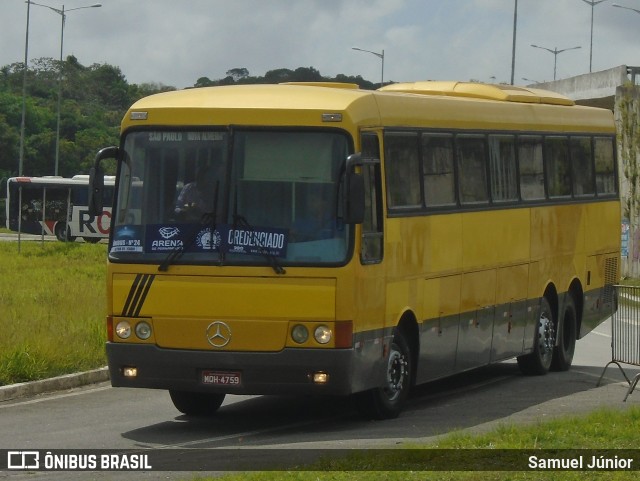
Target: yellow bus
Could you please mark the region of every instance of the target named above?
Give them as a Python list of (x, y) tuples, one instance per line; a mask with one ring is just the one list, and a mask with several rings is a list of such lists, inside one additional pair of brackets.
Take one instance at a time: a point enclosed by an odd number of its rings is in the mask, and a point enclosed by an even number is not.
[(164, 93), (138, 100), (123, 118), (121, 145), (100, 150), (92, 171), (92, 207), (100, 212), (102, 160), (113, 157), (119, 162), (108, 255), (108, 361), (112, 386), (168, 390), (176, 409), (188, 415), (210, 415), (218, 409), (226, 394), (352, 395), (363, 413), (378, 419), (398, 416), (412, 386), (515, 357), (525, 374), (570, 369), (576, 342), (610, 315), (619, 268), (620, 218), (613, 115), (610, 111), (575, 105), (573, 101), (550, 92), (512, 86), (449, 82), (416, 82), (367, 91), (350, 84), (293, 84), (213, 87)]

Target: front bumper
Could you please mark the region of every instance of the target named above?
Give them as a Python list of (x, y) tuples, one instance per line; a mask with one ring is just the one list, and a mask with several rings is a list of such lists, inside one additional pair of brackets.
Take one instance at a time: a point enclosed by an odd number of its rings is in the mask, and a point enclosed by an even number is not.
[[(347, 395), (353, 392), (354, 353), (353, 349), (286, 349), (272, 353), (217, 351), (197, 351), (160, 348), (154, 345), (124, 344), (108, 342), (106, 348), (112, 386), (117, 387), (152, 388), (183, 391), (240, 394), (336, 395)], [(242, 380), (242, 385), (215, 386), (202, 383), (203, 371), (240, 371)], [(315, 384), (312, 379), (315, 372), (328, 373), (329, 379), (326, 384)], [(137, 377), (125, 377), (123, 373), (125, 367), (136, 367)]]

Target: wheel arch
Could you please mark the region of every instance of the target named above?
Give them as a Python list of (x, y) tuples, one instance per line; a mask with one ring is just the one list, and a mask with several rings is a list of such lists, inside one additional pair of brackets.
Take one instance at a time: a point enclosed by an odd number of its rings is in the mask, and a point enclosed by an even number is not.
[(557, 329), (560, 312), (559, 314), (559, 297), (558, 292), (554, 283), (549, 281), (544, 291), (543, 297), (545, 297), (549, 303), (551, 308), (553, 317), (553, 321)]
[(398, 329), (402, 332), (408, 344), (411, 351), (411, 385), (415, 385), (416, 374), (420, 348), (419, 329), (417, 318), (414, 312), (410, 309), (405, 309), (400, 317), (395, 329)]

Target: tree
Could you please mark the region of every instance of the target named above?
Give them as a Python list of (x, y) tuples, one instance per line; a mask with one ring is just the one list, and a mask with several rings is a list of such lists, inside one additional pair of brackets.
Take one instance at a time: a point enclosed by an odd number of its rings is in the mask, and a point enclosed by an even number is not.
[[(119, 67), (107, 64), (82, 65), (75, 56), (70, 55), (63, 62), (49, 58), (32, 59), (26, 72), (27, 80), (24, 167), (24, 174), (33, 176), (50, 175), (54, 173), (59, 75), (62, 71), (63, 101), (61, 105), (61, 117), (59, 174), (66, 176), (88, 172), (98, 149), (110, 145), (117, 145), (120, 123), (127, 109), (138, 99), (160, 92), (176, 90), (172, 87), (158, 83), (129, 84)], [(22, 113), (22, 92), (24, 64), (17, 62), (0, 67), (0, 177), (18, 174), (20, 134)], [(270, 70), (264, 76), (251, 77), (247, 68), (238, 67), (227, 70), (225, 78), (213, 80), (207, 77), (199, 77), (194, 87), (241, 84), (278, 83), (296, 81), (332, 81), (356, 83), (362, 88), (375, 88), (374, 84), (359, 77), (348, 77), (341, 74), (334, 79), (323, 77), (318, 70), (312, 67), (300, 67), (293, 70), (285, 68)]]
[(248, 77), (249, 77), (249, 73), (248, 69), (244, 68), (234, 68), (227, 71), (226, 74), (229, 78), (230, 77), (236, 82), (240, 81)]

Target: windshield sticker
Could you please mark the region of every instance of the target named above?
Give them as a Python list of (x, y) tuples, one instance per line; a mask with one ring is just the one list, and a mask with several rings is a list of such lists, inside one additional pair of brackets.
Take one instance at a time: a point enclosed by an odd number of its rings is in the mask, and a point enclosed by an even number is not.
[(222, 241), (222, 235), (218, 229), (212, 230), (210, 226), (199, 231), (196, 236), (195, 241), (194, 250), (203, 251), (218, 251), (221, 245)]
[(288, 238), (288, 230), (282, 229), (259, 227), (244, 227), (240, 228), (224, 224), (218, 224), (214, 229), (210, 226), (204, 226), (196, 224), (177, 224), (171, 225), (158, 224), (147, 226), (144, 247), (144, 251), (150, 253), (166, 253), (178, 250), (186, 252), (223, 252), (233, 254), (258, 255), (266, 255), (278, 257), (286, 257), (286, 253)]
[(185, 232), (188, 232), (189, 226), (179, 225), (148, 225), (145, 240), (145, 252), (170, 252), (176, 250), (182, 250), (185, 246)]
[(268, 255), (278, 257), (286, 257), (288, 231), (283, 229), (260, 227), (250, 227), (236, 228), (230, 227), (224, 240), (228, 248), (227, 252), (232, 253), (258, 255)]
[(115, 231), (113, 237), (113, 241), (110, 252), (113, 253), (119, 252), (134, 253), (143, 253), (142, 228), (138, 226), (123, 225), (118, 227)]

